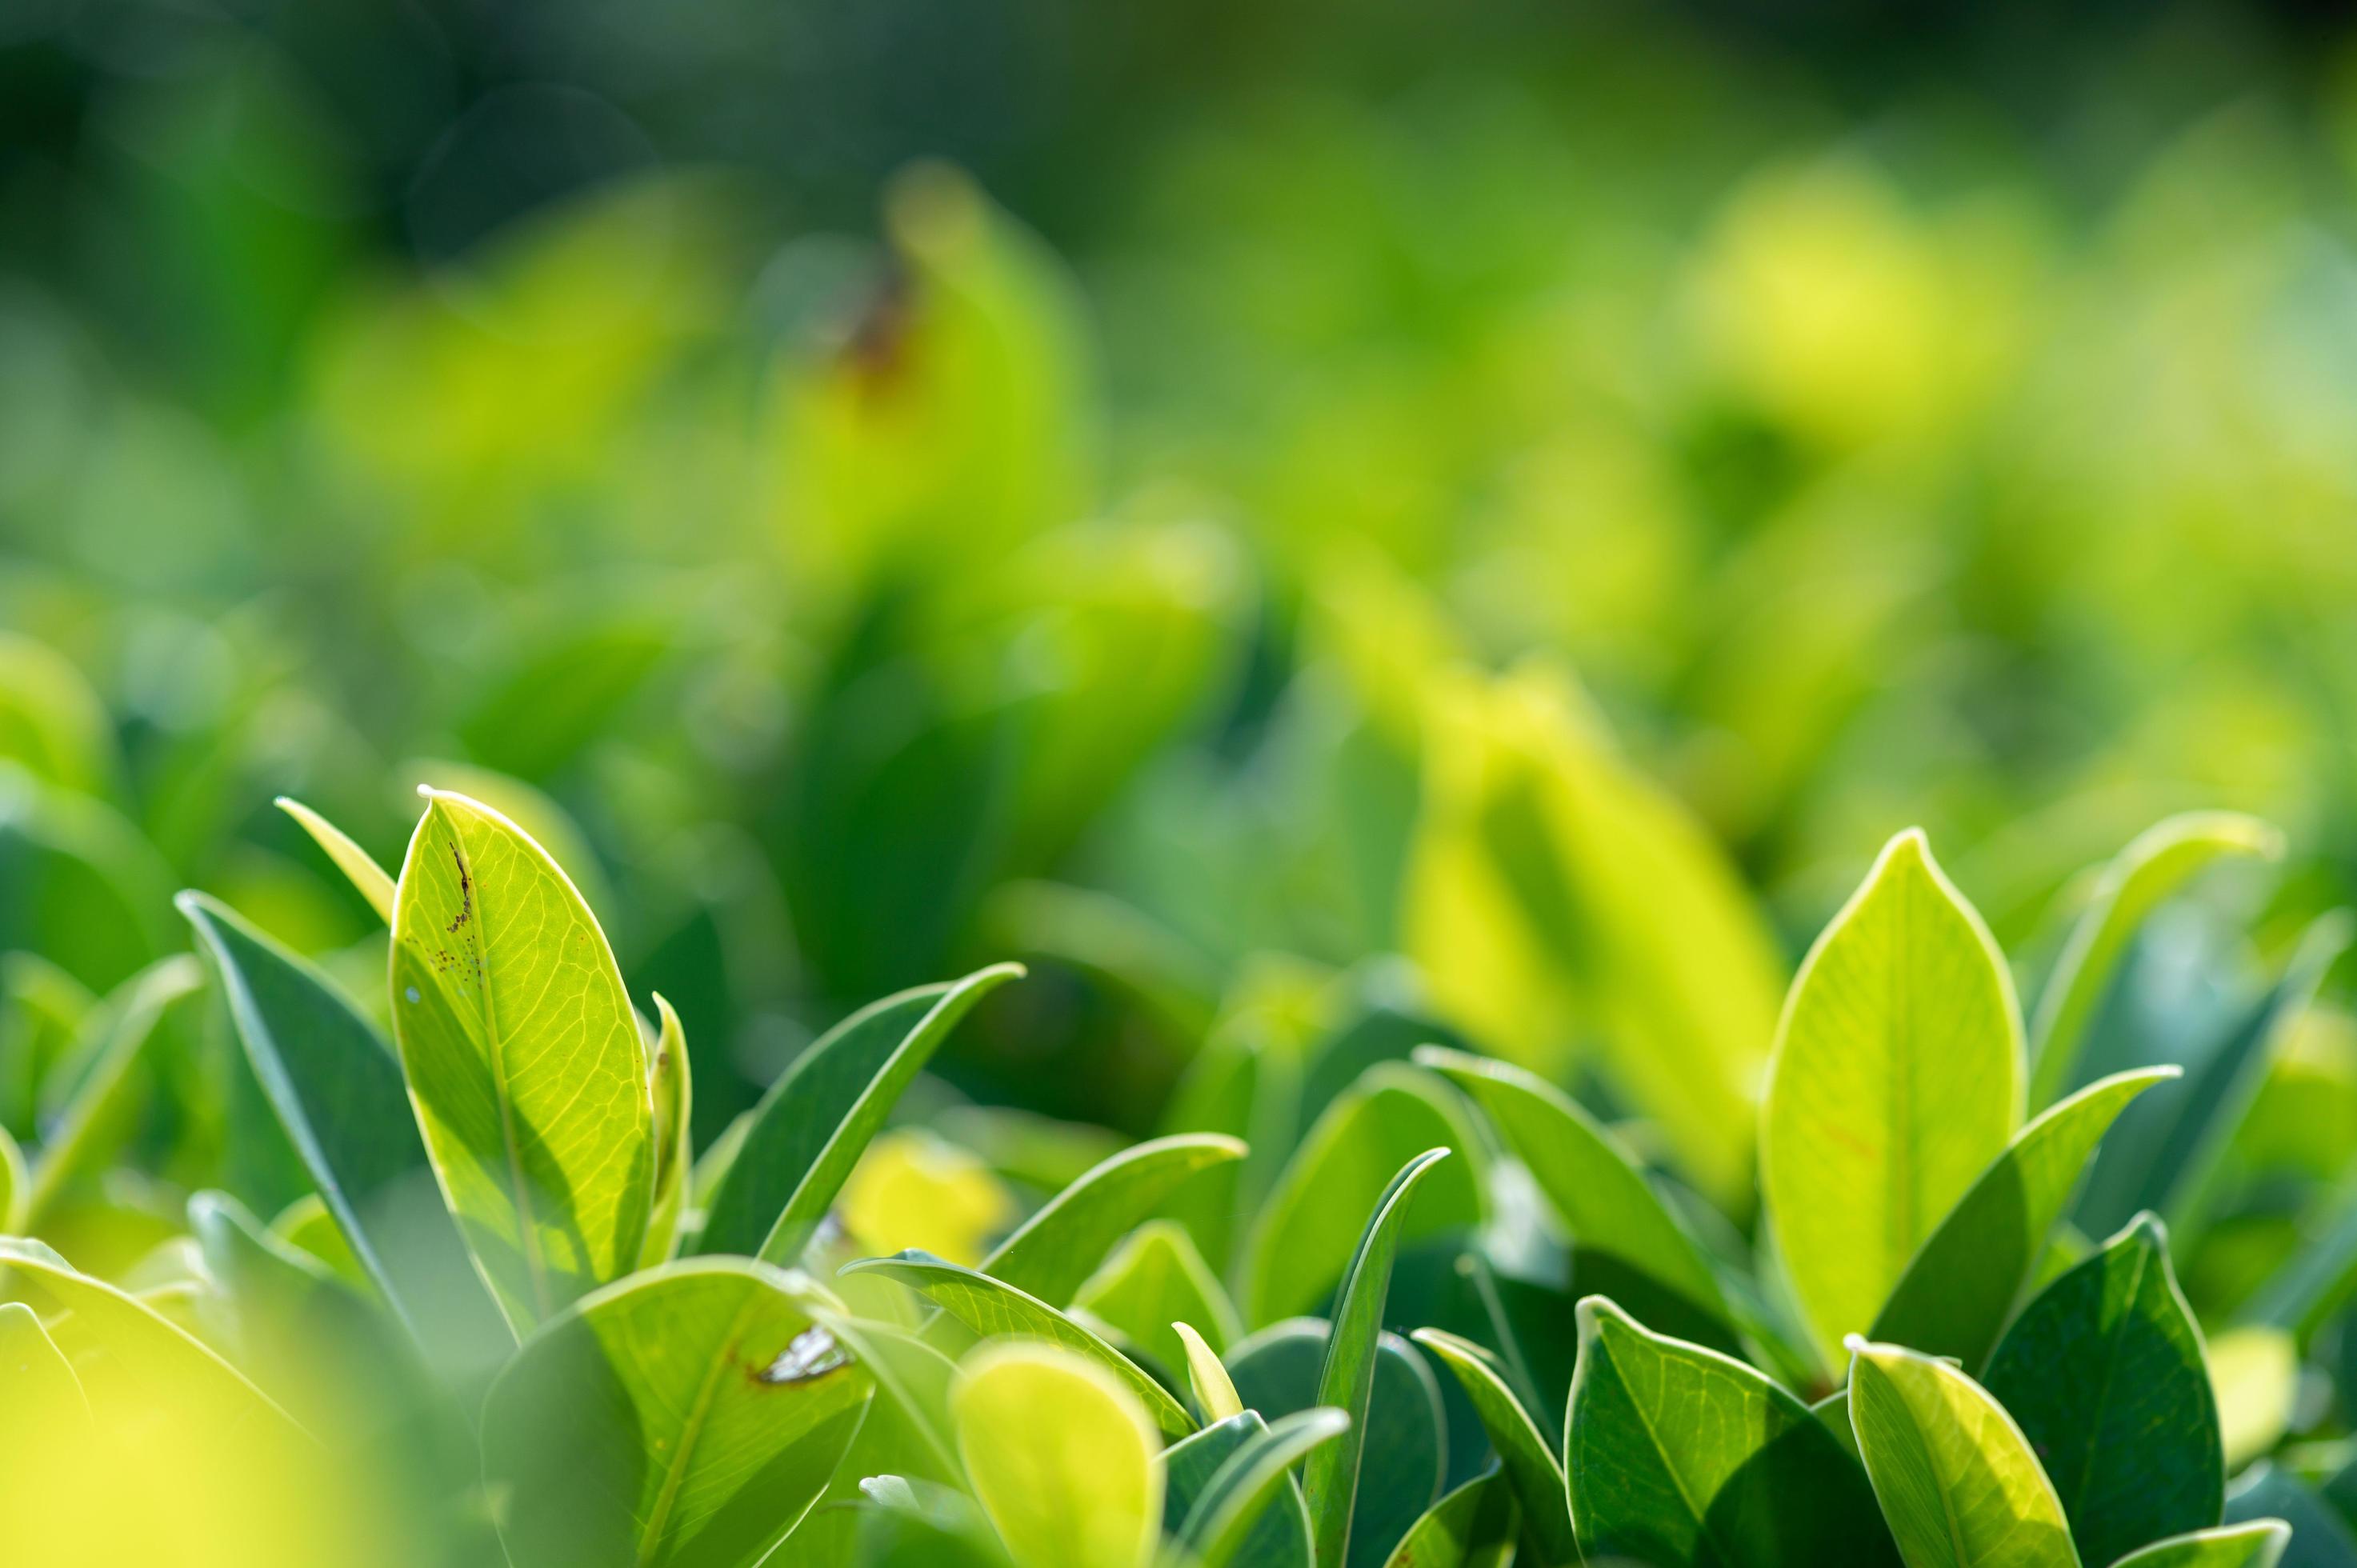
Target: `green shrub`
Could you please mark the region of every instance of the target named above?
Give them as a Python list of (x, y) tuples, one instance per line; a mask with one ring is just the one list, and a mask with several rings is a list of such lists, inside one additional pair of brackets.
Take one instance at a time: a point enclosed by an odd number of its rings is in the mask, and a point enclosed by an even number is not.
[[(2326, 921), (2263, 993), (2220, 1008), (2180, 1004), (2174, 1034), (2135, 1013), (2135, 940), (2147, 917), (2211, 858), (2274, 849), (2258, 823), (2214, 813), (2164, 822), (2093, 879), (2023, 1019), (2012, 969), (1918, 832), (1895, 837), (1790, 986), (1757, 1100), (1759, 1185), (1717, 1205), (1697, 1195), (1723, 1159), (1666, 1117), (1613, 1121), (1529, 1068), (1469, 1048), (1395, 999), (1370, 999), (1318, 1036), (1230, 1024), (1198, 1058), (1164, 1135), (1092, 1159), (1045, 1125), (1009, 1118), (963, 1149), (923, 1130), (903, 1098), (963, 1016), (1024, 972), (1007, 964), (875, 1001), (811, 1044), (722, 1137), (694, 1146), (687, 1030), (666, 1001), (640, 1013), (582, 893), (532, 835), (477, 800), (432, 789), (396, 876), (314, 813), (289, 806), (391, 928), (382, 1009), (200, 892), (179, 899), (256, 1084), (316, 1191), (268, 1221), (218, 1190), (189, 1199), (184, 1232), (113, 1279), (81, 1272), (38, 1240), (7, 1240), (0, 1429), (30, 1561), (168, 1561), (191, 1534), (266, 1518), (286, 1539), (236, 1542), (247, 1561), (644, 1565), (1011, 1563), (1028, 1568), (1529, 1564), (2190, 1566), (2352, 1562), (2346, 1534), (2310, 1483), (2341, 1486), (2330, 1446), (2276, 1450), (2294, 1404), (2297, 1359), (2357, 1283), (2347, 1224), (2241, 1295), (2208, 1343), (2171, 1262), (2214, 1225), (2275, 1046), (2345, 940)], [(38, 1230), (66, 1181), (102, 1157), (121, 1084), (167, 1004), (199, 983), (183, 958), (142, 975), (109, 1004), (95, 1049), (61, 1056), (62, 1105), (29, 1167), (7, 1146), (11, 1230)], [(1046, 1171), (1071, 1176), (1017, 1224), (958, 1197)], [(896, 1229), (974, 1255), (864, 1254)]]

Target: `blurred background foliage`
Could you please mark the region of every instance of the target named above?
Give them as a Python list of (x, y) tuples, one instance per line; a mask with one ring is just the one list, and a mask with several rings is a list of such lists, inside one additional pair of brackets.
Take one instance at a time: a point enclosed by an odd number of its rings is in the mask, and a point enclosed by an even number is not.
[[(2222, 872), (2144, 940), (2244, 983), (2282, 968), (2307, 920), (2357, 890), (2357, 53), (2342, 6), (1495, 4), (1446, 14), (1407, 5), (694, 0), (672, 6), (445, 0), (5, 0), (0, 27), (0, 1121), (30, 1143), (134, 1021), (172, 1033), (81, 1233), (62, 1188), (47, 1233), (90, 1270), (133, 1267), (200, 1184), (274, 1213), (304, 1187), (192, 975), (145, 967), (186, 948), (167, 896), (204, 886), (381, 998), (383, 931), (271, 798), (300, 795), (393, 865), (425, 778), (506, 808), (578, 876), (640, 997), (660, 989), (688, 1021), (703, 1145), (820, 1029), (876, 994), (1008, 956), (1035, 970), (978, 1015), (846, 1201), (932, 1218), (952, 1254), (1103, 1151), (1105, 1133), (1216, 1124), (1241, 1073), (1297, 1070), (1302, 1126), (1368, 1064), (1451, 1031), (1540, 1065), (1643, 1123), (1696, 1187), (1747, 1212), (1749, 1102), (1792, 962), (1890, 832), (1920, 821), (2034, 987), (2095, 865), (2166, 811), (2236, 807), (2286, 830), (2284, 867)], [(2229, 1171), (2240, 1197), (2188, 1275), (2226, 1303), (2277, 1264), (2340, 1175), (2357, 1115), (2357, 1029), (2328, 1004), (2281, 1050)]]

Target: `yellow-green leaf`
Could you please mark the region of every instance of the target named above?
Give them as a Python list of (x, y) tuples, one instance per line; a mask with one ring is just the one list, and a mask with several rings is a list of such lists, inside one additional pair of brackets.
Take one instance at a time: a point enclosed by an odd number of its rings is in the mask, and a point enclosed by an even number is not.
[(1764, 1191), (1792, 1286), (1828, 1361), (1836, 1361), (1844, 1337), (1868, 1326), (1920, 1249), (1986, 1166), (2003, 1152), (2022, 1114), (2022, 1039), (2012, 987), (2002, 959), (1981, 920), (1936, 865), (1920, 831), (1893, 838), (1857, 893), (1820, 937), (1795, 981), (1778, 1030), (1761, 1133)]
[(506, 817), (462, 796), (431, 791), (403, 868), (394, 911), (392, 985), (395, 1035), (413, 1103), (435, 1168), (471, 1251), (509, 1320), (521, 1335), (636, 1264), (651, 1217), (656, 1148), (645, 1043), (606, 938), (573, 884), (544, 850)]
[(396, 886), (393, 877), (362, 847), (313, 809), (289, 797), (276, 797), (275, 805), (302, 826), (388, 926), (393, 919)]
[(1099, 1365), (1050, 1345), (1006, 1341), (983, 1347), (967, 1362), (951, 1398), (958, 1441), (974, 1492), (1017, 1562), (1028, 1568), (1139, 1568), (1151, 1558), (1161, 1521), (1161, 1474), (1154, 1462), (1158, 1445), (1154, 1424), (1131, 1391)]
[(1862, 1460), (1908, 1568), (2080, 1568), (2061, 1504), (2029, 1444), (2004, 1408), (1974, 1380), (1946, 1363), (1895, 1347), (1854, 1339), (1850, 1380), (1852, 1418)]

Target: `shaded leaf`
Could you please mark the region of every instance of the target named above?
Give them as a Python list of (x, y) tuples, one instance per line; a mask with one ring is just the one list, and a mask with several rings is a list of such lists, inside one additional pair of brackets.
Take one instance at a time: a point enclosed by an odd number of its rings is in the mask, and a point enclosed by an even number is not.
[(1074, 1305), (1115, 1329), (1174, 1374), (1187, 1364), (1188, 1347), (1174, 1326), (1180, 1320), (1207, 1324), (1222, 1349), (1242, 1336), (1234, 1308), (1183, 1228), (1172, 1221), (1155, 1221), (1143, 1226), (1127, 1240), (1082, 1289)]
[(2192, 1532), (2152, 1543), (2119, 1560), (2112, 1568), (2276, 1568), (2290, 1539), (2290, 1528), (2281, 1520), (2267, 1520)]
[[(1385, 1568), (1498, 1568), (1513, 1562), (1519, 1517), (1513, 1488), (1495, 1470), (1475, 1477), (1442, 1498), (1412, 1526), (1386, 1563)], [(1577, 1558), (1553, 1558), (1551, 1563), (1576, 1563)]]
[(2212, 1527), (2220, 1522), (2224, 1480), (2218, 1410), (2212, 1392), (2200, 1334), (2170, 1269), (2165, 1232), (2148, 1214), (2045, 1289), (2008, 1328), (1982, 1380), (2029, 1440), (2061, 1502), (2083, 1559), (2102, 1564), (2165, 1536)]
[[(1163, 1525), (1166, 1535), (1183, 1540), (1186, 1521), (1224, 1465), (1265, 1436), (1268, 1429), (1257, 1412), (1243, 1412), (1221, 1420), (1166, 1449), (1161, 1457), (1165, 1478)], [(1230, 1562), (1236, 1568), (1310, 1568), (1310, 1539), (1306, 1509), (1297, 1485), (1288, 1484), (1271, 1489), (1257, 1513), (1240, 1532)]]
[(1282, 1506), (1288, 1491), (1295, 1491), (1292, 1466), (1341, 1437), (1350, 1428), (1348, 1416), (1329, 1407), (1315, 1407), (1276, 1417), (1260, 1433), (1229, 1456), (1204, 1485), (1180, 1530), (1181, 1538), (1195, 1551), (1205, 1568), (1244, 1568), (1246, 1544), (1254, 1539), (1270, 1507)]
[(833, 1028), (797, 1058), (756, 1107), (711, 1201), (696, 1251), (705, 1253), (740, 1253), (787, 1263), (800, 1256), (864, 1150), (902, 1093), (955, 1025), (985, 994), (1024, 972), (1019, 965), (1003, 964), (976, 972), (956, 982), (918, 987), (864, 1007)]
[(1426, 1328), (1415, 1331), (1413, 1340), (1442, 1360), (1464, 1388), (1498, 1455), (1505, 1479), (1519, 1501), (1522, 1515), (1548, 1563), (1572, 1563), (1579, 1561), (1564, 1469), (1527, 1409), (1519, 1402), (1484, 1349), (1446, 1331)]
[(1578, 1306), (1581, 1358), (1572, 1393), (1566, 1443), (1570, 1509), (1581, 1550), (1591, 1559), (1622, 1556), (1667, 1568), (1688, 1564), (1746, 1568), (1841, 1563), (1860, 1565), (1895, 1563), (1895, 1553), (1875, 1514), (1865, 1475), (1803, 1403), (1740, 1361), (1645, 1330), (1607, 1299), (1590, 1296)]
[(2291, 1533), (2279, 1562), (2280, 1568), (2357, 1568), (2357, 1538), (2347, 1522), (2309, 1486), (2276, 1465), (2262, 1461), (2239, 1478), (2226, 1498), (2225, 1516), (2229, 1524), (2280, 1522), (2288, 1526)]
[(2040, 1114), (2023, 1129), (1947, 1215), (1908, 1267), (1873, 1324), (1872, 1337), (1979, 1368), (1986, 1362), (2103, 1136), (2130, 1101), (2154, 1085), (2178, 1076), (2178, 1069), (2165, 1067), (2116, 1075), (2098, 1081)]
[(208, 896), (190, 891), (177, 900), (214, 968), (249, 1063), (346, 1241), (384, 1298), (440, 1364), (485, 1368), (512, 1349), (515, 1337), (491, 1299), (441, 1197), (397, 1061), (377, 1030), (317, 970)]

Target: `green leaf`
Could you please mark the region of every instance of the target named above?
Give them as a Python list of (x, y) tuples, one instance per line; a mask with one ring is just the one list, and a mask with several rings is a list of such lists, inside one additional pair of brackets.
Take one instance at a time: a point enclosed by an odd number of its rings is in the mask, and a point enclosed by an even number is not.
[(654, 1122), (655, 1164), (652, 1207), (646, 1237), (640, 1248), (640, 1266), (648, 1267), (668, 1259), (673, 1251), (694, 1160), (691, 1129), (693, 1101), (691, 1060), (680, 1021), (670, 1003), (658, 993), (653, 997), (660, 1018), (659, 1035), (650, 1070)]
[(1339, 1568), (1346, 1562), (1374, 1370), (1382, 1314), (1410, 1203), (1425, 1176), (1450, 1155), (1448, 1148), (1432, 1148), (1405, 1164), (1378, 1199), (1342, 1280), (1332, 1316), (1333, 1328), (1318, 1385), (1318, 1403), (1341, 1410), (1353, 1423), (1350, 1431), (1310, 1454), (1303, 1474), (1304, 1493), (1311, 1517), (1318, 1568)]
[(611, 951), (588, 907), (548, 854), (504, 816), (462, 796), (430, 790), (401, 874), (393, 926), (392, 991), (395, 1039), (425, 1143), (461, 1231), (509, 1321), (520, 1336), (636, 1264), (651, 1216), (655, 1151), (646, 1047)]
[(28, 1230), (38, 1230), (74, 1181), (102, 1163), (141, 1080), (134, 1070), (170, 1006), (200, 987), (202, 970), (186, 954), (157, 960), (110, 993), (86, 1026), (92, 1044), (89, 1065), (55, 1117), (32, 1165), (23, 1200), (23, 1223)]
[(2229, 1525), (2275, 1521), (2288, 1524), (2291, 1533), (2281, 1568), (2357, 1568), (2357, 1537), (2341, 1513), (2301, 1479), (2274, 1464), (2262, 1461), (2239, 1477), (2226, 1502), (2226, 1518)]
[(983, 1347), (965, 1364), (952, 1401), (959, 1444), (974, 1492), (1016, 1560), (1028, 1568), (1141, 1568), (1157, 1544), (1162, 1510), (1155, 1426), (1128, 1388), (1100, 1363), (1051, 1345), (1010, 1342)]
[(2188, 1074), (2179, 1083), (2153, 1092), (2123, 1119), (2106, 1142), (2072, 1210), (2081, 1227), (2100, 1233), (2115, 1230), (2145, 1208), (2162, 1214), (2184, 1247), (2195, 1245), (2229, 1147), (2266, 1079), (2268, 1062), (2286, 1029), (2308, 1009), (2323, 978), (2348, 947), (2356, 926), (2345, 910), (2336, 910), (2311, 922), (2279, 980), (2255, 1002), (2236, 1014), (2222, 1034), (2201, 1036), (2183, 1058)]
[(2190, 1532), (2150, 1544), (2119, 1560), (2112, 1568), (2276, 1568), (2291, 1539), (2291, 1529), (2282, 1521), (2268, 1520)]
[(2072, 931), (2043, 991), (2029, 1034), (2032, 1069), (2029, 1102), (2033, 1108), (2050, 1104), (2069, 1088), (2082, 1042), (2129, 941), (2153, 910), (2212, 860), (2230, 853), (2279, 859), (2285, 847), (2281, 831), (2257, 819), (2235, 812), (2202, 811), (2171, 816), (2138, 835), (2104, 869), (2090, 900)]
[(913, 1334), (887, 1324), (838, 1313), (823, 1306), (813, 1306), (813, 1318), (844, 1343), (875, 1380), (942, 1477), (954, 1478), (961, 1476), (949, 1414), (949, 1398), (956, 1369), (950, 1359)]
[(1410, 1337), (1450, 1369), (1465, 1391), (1490, 1437), (1533, 1537), (1551, 1563), (1578, 1563), (1580, 1551), (1575, 1537), (1566, 1476), (1551, 1446), (1483, 1348), (1441, 1330), (1422, 1327)]
[(396, 886), (394, 880), (366, 850), (311, 808), (287, 796), (276, 797), (275, 805), (300, 824), (389, 927), (393, 921)]
[[(1500, 1568), (1513, 1562), (1519, 1517), (1514, 1491), (1505, 1477), (1493, 1469), (1473, 1477), (1442, 1498), (1417, 1520), (1393, 1552), (1384, 1568)], [(1576, 1563), (1577, 1557), (1553, 1557), (1549, 1563)]]
[(516, 1338), (489, 1294), (440, 1193), (393, 1049), (319, 972), (207, 895), (190, 891), (177, 899), (214, 969), (248, 1061), (344, 1238), (382, 1295), (439, 1365), (486, 1368), (512, 1351)]
[(856, 1568), (1012, 1568), (994, 1530), (974, 1502), (961, 1492), (888, 1474), (862, 1479), (858, 1488), (869, 1506), (856, 1509), (841, 1509), (849, 1522), (837, 1525), (823, 1507), (800, 1529), (772, 1562), (779, 1568), (843, 1568), (845, 1547), (832, 1543), (823, 1555), (810, 1549), (823, 1523), (849, 1538)]
[(1083, 1286), (1074, 1305), (1115, 1329), (1174, 1374), (1187, 1364), (1187, 1346), (1173, 1326), (1181, 1319), (1209, 1325), (1222, 1349), (1242, 1336), (1234, 1308), (1182, 1226), (1167, 1220), (1150, 1222), (1135, 1232)]
[(2147, 1214), (2041, 1292), (2008, 1328), (1982, 1380), (2031, 1443), (2063, 1507), (2083, 1561), (2102, 1564), (2164, 1536), (2215, 1526), (2222, 1516), (2224, 1480), (2220, 1426), (2199, 1332), (2169, 1266), (2165, 1231), (2157, 1219)]
[(1180, 1319), (1170, 1326), (1183, 1345), (1190, 1386), (1204, 1418), (1210, 1422), (1221, 1421), (1243, 1412), (1242, 1402), (1219, 1356), (1190, 1324)]
[(1891, 840), (1863, 886), (1819, 939), (1795, 981), (1778, 1031), (1763, 1120), (1761, 1162), (1765, 1197), (1792, 1287), (1830, 1363), (1846, 1336), (1868, 1326), (1934, 1228), (2007, 1144), (2021, 1116), (2023, 1044), (2009, 975), (1988, 931), (1933, 862), (1921, 832), (1910, 830)]
[[(1403, 1163), (1437, 1145), (1465, 1152), (1480, 1147), (1458, 1099), (1415, 1068), (1379, 1063), (1325, 1110), (1278, 1177), (1245, 1240), (1239, 1295), (1247, 1326), (1255, 1327), (1320, 1307), (1341, 1277), (1358, 1242), (1361, 1218), (1378, 1203)], [(1484, 1213), (1477, 1169), (1469, 1158), (1436, 1176), (1430, 1194), (1418, 1204), (1405, 1240), (1479, 1223)]]
[(2154, 1085), (2179, 1076), (2179, 1069), (2165, 1067), (2106, 1077), (2043, 1112), (2024, 1128), (1948, 1214), (1909, 1265), (1873, 1324), (1872, 1338), (1954, 1359), (1969, 1369), (1982, 1368), (2047, 1246), (2053, 1230), (2103, 1137), (2130, 1101)]
[(961, 1018), (985, 994), (1025, 972), (1020, 965), (1002, 964), (981, 970), (958, 981), (919, 987), (874, 1003), (843, 1021), (802, 1054), (763, 1097), (712, 1200), (696, 1251), (705, 1253), (743, 1253), (782, 1264), (798, 1259), (863, 1152), (903, 1091)]
[(1182, 1405), (1148, 1375), (1105, 1341), (1053, 1307), (996, 1279), (923, 1253), (906, 1252), (890, 1258), (863, 1260), (845, 1266), (844, 1275), (874, 1273), (917, 1290), (979, 1336), (1020, 1335), (1048, 1342), (1101, 1364), (1140, 1400), (1157, 1426), (1174, 1440), (1197, 1429)]
[(117, 1286), (77, 1272), (53, 1251), (36, 1241), (0, 1237), (0, 1267), (27, 1280), (68, 1316), (50, 1318), (51, 1326), (103, 1428), (115, 1429), (121, 1422), (140, 1422), (160, 1404), (231, 1444), (251, 1439), (266, 1444), (291, 1440), (308, 1443), (286, 1412), (204, 1343)]
[(1242, 1159), (1249, 1151), (1241, 1140), (1217, 1133), (1189, 1133), (1150, 1140), (1132, 1146), (1101, 1162), (1055, 1196), (985, 1257), (979, 1270), (1054, 1305), (1068, 1304), (1115, 1242), (1157, 1209), (1166, 1197), (1200, 1172)]
[(22, 1152), (16, 1140), (4, 1126), (0, 1126), (0, 1234), (20, 1234), (26, 1232), (25, 1214), (29, 1195), (29, 1176)]
[(1254, 1539), (1265, 1513), (1293, 1485), (1292, 1467), (1331, 1444), (1351, 1430), (1349, 1416), (1330, 1407), (1316, 1407), (1279, 1416), (1267, 1423), (1267, 1428), (1228, 1457), (1202, 1488), (1178, 1533), (1206, 1568), (1260, 1568), (1243, 1554), (1247, 1544)]
[(1447, 1078), (1471, 1097), (1511, 1150), (1521, 1158), (1573, 1240), (1585, 1251), (1609, 1255), (1683, 1297), (1697, 1310), (1725, 1320), (1730, 1316), (1719, 1284), (1703, 1251), (1662, 1199), (1620, 1140), (1566, 1093), (1524, 1069), (1497, 1060), (1437, 1047), (1418, 1048), (1414, 1060)]
[(1866, 1469), (1908, 1568), (2079, 1568), (2060, 1499), (2018, 1427), (1989, 1393), (1953, 1366), (1904, 1349), (1855, 1340), (1850, 1382), (1853, 1422)]
[[(1406, 1340), (1387, 1331), (1377, 1337), (1373, 1386), (1361, 1427), (1364, 1434), (1351, 1534), (1352, 1568), (1379, 1568), (1396, 1541), (1440, 1495), (1447, 1477), (1449, 1429), (1442, 1388), (1425, 1357)], [(1323, 1320), (1291, 1319), (1260, 1331), (1235, 1347), (1225, 1359), (1243, 1403), (1274, 1423), (1282, 1416), (1319, 1408), (1319, 1389), (1333, 1337), (1331, 1326)]]
[(2225, 1330), (2208, 1340), (2206, 1359), (2209, 1376), (2216, 1401), (2226, 1467), (2230, 1473), (2276, 1447), (2295, 1416), (2301, 1362), (2297, 1340), (2282, 1330), (2257, 1325), (2241, 1325)]
[(1568, 1495), (1580, 1548), (1590, 1559), (1627, 1556), (1647, 1563), (1737, 1568), (1896, 1563), (1858, 1466), (1801, 1402), (1745, 1364), (1714, 1351), (1651, 1333), (1605, 1298), (1589, 1296), (1577, 1308), (1581, 1353), (1572, 1394), (1566, 1442)]
[(492, 1384), (485, 1402), (482, 1433), (485, 1480), (509, 1496), (500, 1530), (517, 1568), (733, 1568), (759, 1562), (814, 1503), (851, 1443), (871, 1398), (872, 1380), (813, 1319), (810, 1282), (749, 1260), (710, 1259), (665, 1265), (583, 1297), (538, 1331)]
[[(1265, 1434), (1268, 1429), (1256, 1412), (1241, 1412), (1168, 1447), (1160, 1457), (1165, 1478), (1163, 1521), (1165, 1534), (1181, 1540), (1187, 1520), (1223, 1465)], [(1307, 1513), (1297, 1486), (1289, 1484), (1273, 1489), (1250, 1527), (1242, 1535), (1231, 1563), (1241, 1568), (1310, 1568), (1310, 1540)]]

